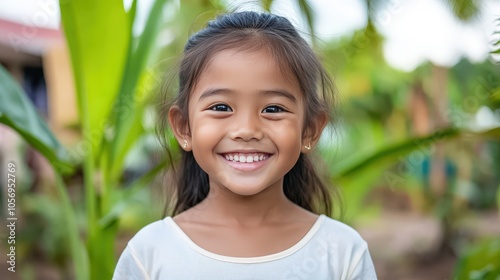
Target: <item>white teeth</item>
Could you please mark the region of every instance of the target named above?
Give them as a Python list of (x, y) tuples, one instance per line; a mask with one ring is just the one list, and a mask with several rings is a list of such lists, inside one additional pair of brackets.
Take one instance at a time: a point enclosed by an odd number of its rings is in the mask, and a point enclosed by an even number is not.
[(226, 160), (235, 162), (248, 163), (256, 162), (264, 160), (268, 158), (270, 156), (263, 154), (258, 154), (258, 155), (254, 153), (249, 155), (245, 154), (225, 154), (224, 156)]

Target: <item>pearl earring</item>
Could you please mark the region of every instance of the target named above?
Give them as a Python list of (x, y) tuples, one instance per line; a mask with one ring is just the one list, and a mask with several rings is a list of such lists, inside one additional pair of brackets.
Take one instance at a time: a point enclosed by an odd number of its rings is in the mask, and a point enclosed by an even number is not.
[(187, 148), (188, 143), (187, 140), (184, 140), (183, 148)]
[(310, 150), (311, 148), (311, 143), (309, 142), (308, 144), (304, 146), (307, 150)]

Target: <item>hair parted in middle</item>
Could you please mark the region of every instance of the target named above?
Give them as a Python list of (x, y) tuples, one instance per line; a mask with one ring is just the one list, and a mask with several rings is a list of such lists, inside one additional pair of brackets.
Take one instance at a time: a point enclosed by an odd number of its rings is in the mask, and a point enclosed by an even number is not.
[[(191, 36), (185, 46), (179, 67), (178, 82), (178, 90), (173, 100), (163, 99), (159, 108), (159, 120), (157, 132), (161, 142), (170, 156), (168, 141), (165, 137), (165, 132), (168, 128), (168, 111), (171, 106), (177, 106), (180, 110), (184, 128), (189, 132), (188, 106), (190, 95), (201, 75), (214, 55), (224, 50), (253, 51), (266, 51), (273, 57), (285, 77), (298, 80), (305, 104), (304, 135), (320, 130), (317, 120), (322, 118), (334, 123), (335, 94), (333, 82), (312, 49), (296, 30), (289, 20), (280, 16), (268, 13), (248, 12), (236, 12), (222, 15), (209, 22), (207, 26)], [(296, 164), (284, 177), (284, 192), (288, 199), (307, 210), (320, 214), (332, 215), (332, 193), (316, 171), (309, 155), (301, 153)], [(200, 203), (209, 193), (209, 177), (197, 163), (192, 151), (187, 152), (181, 149), (181, 163), (175, 172), (175, 205), (172, 211), (172, 216), (180, 213)]]

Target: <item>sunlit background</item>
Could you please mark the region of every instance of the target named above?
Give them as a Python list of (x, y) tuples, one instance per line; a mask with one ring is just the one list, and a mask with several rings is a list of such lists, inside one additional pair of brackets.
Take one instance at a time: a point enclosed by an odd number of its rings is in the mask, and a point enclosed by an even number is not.
[[(130, 238), (143, 226), (162, 217), (169, 183), (162, 175), (171, 163), (159, 145), (155, 133), (157, 95), (189, 36), (217, 14), (234, 10), (270, 11), (289, 18), (319, 55), (337, 84), (339, 120), (335, 127), (328, 127), (317, 150), (318, 160), (333, 188), (337, 188), (343, 196), (343, 212), (338, 206), (332, 215), (357, 229), (367, 241), (380, 279), (497, 279), (500, 275), (500, 68), (500, 0), (351, 0), (230, 1), (216, 0), (124, 0), (89, 1), (81, 0), (19, 0), (0, 2), (0, 114), (1, 212), (7, 221), (7, 163), (16, 164), (16, 273), (8, 272), (9, 245), (1, 239), (0, 279), (110, 279), (117, 258)], [(10, 233), (2, 225), (0, 235), (6, 239)], [(164, 135), (172, 141), (170, 131)]]

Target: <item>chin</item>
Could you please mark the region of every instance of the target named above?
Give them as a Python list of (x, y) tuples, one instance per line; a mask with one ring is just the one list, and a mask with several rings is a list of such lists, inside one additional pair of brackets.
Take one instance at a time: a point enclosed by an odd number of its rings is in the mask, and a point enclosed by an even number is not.
[(244, 196), (252, 196), (260, 193), (266, 189), (265, 187), (259, 188), (255, 187), (255, 185), (245, 186), (240, 185), (238, 186), (226, 186), (225, 188), (229, 191), (237, 195)]

